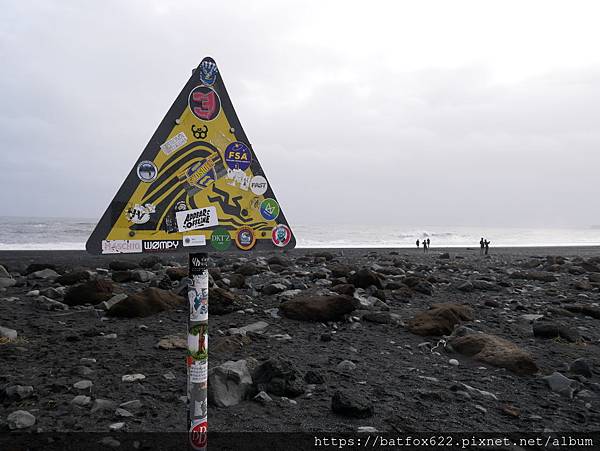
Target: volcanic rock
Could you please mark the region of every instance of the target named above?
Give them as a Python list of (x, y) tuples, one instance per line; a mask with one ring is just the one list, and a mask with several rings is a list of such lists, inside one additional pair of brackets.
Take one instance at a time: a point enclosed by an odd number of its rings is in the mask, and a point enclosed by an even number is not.
[(367, 288), (371, 286), (374, 286), (381, 289), (383, 288), (382, 280), (380, 276), (376, 273), (368, 269), (363, 268), (348, 277), (348, 281), (355, 286), (359, 288)]
[(355, 391), (343, 390), (338, 390), (333, 394), (331, 407), (333, 412), (345, 416), (355, 418), (367, 418), (373, 416), (373, 408), (371, 402), (366, 399)]
[(240, 302), (235, 294), (223, 288), (217, 287), (209, 288), (209, 304), (210, 314), (218, 315), (222, 315), (243, 309), (243, 304)]
[(512, 342), (496, 336), (482, 333), (469, 333), (461, 336), (455, 336), (450, 339), (449, 344), (453, 350), (462, 354), (473, 357), (477, 360), (498, 367), (505, 368), (519, 375), (535, 374), (539, 369), (529, 353), (521, 349)]
[(254, 383), (258, 391), (264, 391), (279, 396), (284, 396), (295, 397), (305, 393), (305, 388), (303, 378), (295, 367), (289, 361), (281, 359), (269, 359), (258, 366), (254, 372), (253, 377)]
[(422, 312), (416, 315), (408, 324), (408, 330), (415, 334), (423, 336), (432, 336), (449, 335), (453, 330), (455, 325), (459, 324), (464, 321), (470, 321), (474, 319), (473, 311), (469, 306), (457, 304), (449, 304), (435, 304), (427, 311)]
[(87, 304), (88, 303), (95, 305), (111, 298), (113, 294), (113, 285), (111, 281), (106, 279), (94, 279), (78, 285), (71, 286), (64, 296), (64, 303), (70, 306)]
[(325, 296), (315, 295), (296, 296), (295, 297), (280, 304), (280, 309), (286, 318), (308, 321), (333, 321), (338, 320), (355, 309), (355, 305), (351, 297), (343, 295), (334, 296), (323, 295)]
[(183, 304), (183, 299), (172, 292), (151, 287), (129, 296), (112, 307), (107, 313), (108, 316), (128, 318), (141, 317), (145, 317), (167, 310), (179, 307)]

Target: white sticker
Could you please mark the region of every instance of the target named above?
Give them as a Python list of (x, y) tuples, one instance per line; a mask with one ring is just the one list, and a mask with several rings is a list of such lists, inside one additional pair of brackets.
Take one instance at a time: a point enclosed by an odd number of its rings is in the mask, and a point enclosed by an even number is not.
[(161, 145), (160, 148), (166, 155), (168, 155), (187, 143), (188, 139), (184, 132), (181, 132), (176, 135)]
[(201, 360), (193, 362), (189, 369), (190, 382), (195, 383), (203, 383), (207, 381), (208, 365), (207, 360)]
[(208, 271), (204, 271), (202, 274), (194, 275), (191, 283), (188, 288), (188, 296), (190, 307), (190, 321), (204, 321), (208, 319), (208, 298), (209, 290), (208, 286), (209, 278)]
[(144, 205), (136, 204), (132, 207), (128, 208), (126, 212), (126, 215), (129, 221), (135, 224), (143, 224), (147, 223), (150, 219), (150, 215), (156, 211), (154, 205), (148, 203)]
[(182, 239), (183, 241), (183, 245), (184, 247), (193, 246), (202, 246), (206, 245), (206, 237), (203, 235), (184, 235)]
[(133, 253), (142, 253), (142, 240), (102, 240), (102, 253), (105, 254)]
[(179, 232), (183, 232), (211, 227), (218, 225), (218, 220), (216, 211), (216, 207), (211, 206), (211, 207), (198, 208), (198, 209), (176, 212), (176, 217), (178, 229)]
[(227, 182), (229, 186), (239, 186), (240, 189), (247, 191), (250, 184), (250, 177), (246, 175), (244, 171), (237, 168), (232, 170), (232, 169), (227, 168), (227, 174), (226, 178), (230, 181)]
[(255, 176), (251, 179), (250, 184), (250, 188), (253, 193), (257, 195), (261, 195), (265, 193), (267, 190), (268, 186), (266, 178), (262, 176)]

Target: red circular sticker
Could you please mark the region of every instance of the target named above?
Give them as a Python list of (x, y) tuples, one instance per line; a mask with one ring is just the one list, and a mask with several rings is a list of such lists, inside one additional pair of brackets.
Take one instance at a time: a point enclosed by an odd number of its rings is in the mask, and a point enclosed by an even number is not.
[(235, 241), (238, 248), (242, 250), (249, 250), (254, 246), (256, 242), (256, 238), (253, 229), (249, 227), (241, 227), (237, 232), (235, 237)]
[(189, 108), (197, 118), (207, 121), (213, 120), (219, 113), (221, 109), (221, 103), (218, 94), (211, 88), (204, 86), (198, 86), (191, 91), (188, 100)]
[(192, 426), (190, 430), (190, 444), (194, 450), (201, 450), (207, 448), (207, 419), (201, 420), (192, 420)]
[(272, 241), (275, 245), (279, 247), (283, 247), (287, 245), (290, 241), (292, 236), (292, 232), (288, 226), (281, 224), (273, 228), (272, 233)]

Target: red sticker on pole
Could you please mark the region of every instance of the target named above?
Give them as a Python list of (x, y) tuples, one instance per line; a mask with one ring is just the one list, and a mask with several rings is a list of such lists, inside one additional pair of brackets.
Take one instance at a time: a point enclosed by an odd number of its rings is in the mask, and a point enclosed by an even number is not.
[(201, 419), (192, 421), (192, 425), (190, 431), (190, 444), (194, 450), (205, 450), (207, 446), (207, 419)]

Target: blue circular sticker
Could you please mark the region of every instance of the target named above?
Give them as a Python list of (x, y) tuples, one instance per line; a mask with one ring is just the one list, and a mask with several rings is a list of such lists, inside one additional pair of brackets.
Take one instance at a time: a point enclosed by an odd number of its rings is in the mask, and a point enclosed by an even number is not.
[(250, 149), (244, 143), (238, 142), (233, 142), (226, 147), (225, 154), (225, 161), (228, 167), (233, 170), (238, 169), (243, 171), (247, 169), (250, 165), (252, 160), (252, 155)]

